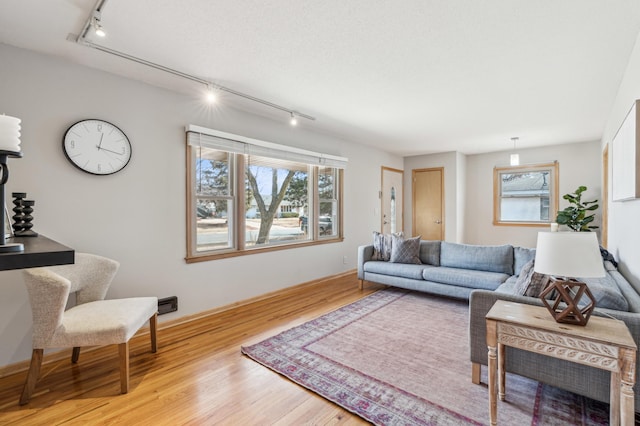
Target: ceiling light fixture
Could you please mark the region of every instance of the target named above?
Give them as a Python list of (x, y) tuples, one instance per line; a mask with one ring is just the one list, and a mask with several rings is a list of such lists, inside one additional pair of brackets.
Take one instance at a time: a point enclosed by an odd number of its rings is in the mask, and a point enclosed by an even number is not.
[(101, 12), (96, 10), (93, 15), (92, 22), (92, 26), (94, 30), (94, 33), (99, 37), (103, 38), (106, 36), (106, 32), (101, 24)]
[(297, 120), (296, 115), (292, 112), (291, 111), (291, 115), (290, 122), (291, 126), (296, 126), (297, 124)]
[(212, 104), (216, 103), (217, 99), (217, 96), (213, 86), (211, 85), (209, 85), (206, 95), (206, 99), (208, 103)]
[[(518, 166), (520, 163), (519, 158), (519, 154), (513, 152), (510, 156), (510, 165), (513, 166)], [(512, 137), (511, 139), (513, 142), (513, 146), (514, 152), (516, 149), (516, 142), (520, 139), (517, 137)]]
[(299, 112), (290, 109), (266, 100), (220, 85), (215, 85), (209, 81), (199, 77), (174, 69), (113, 49), (95, 43), (87, 39), (87, 35), (93, 27), (95, 30), (94, 22), (100, 25), (100, 20), (103, 9), (108, 0), (98, 0), (87, 20), (82, 30), (79, 35), (71, 34), (67, 35), (67, 40), (134, 62), (204, 85), (208, 88), (212, 86), (218, 91), (223, 91), (254, 102), (276, 109), (286, 112), (293, 116), (295, 114), (297, 123), (297, 117), (301, 117), (312, 121), (316, 121), (315, 117)]

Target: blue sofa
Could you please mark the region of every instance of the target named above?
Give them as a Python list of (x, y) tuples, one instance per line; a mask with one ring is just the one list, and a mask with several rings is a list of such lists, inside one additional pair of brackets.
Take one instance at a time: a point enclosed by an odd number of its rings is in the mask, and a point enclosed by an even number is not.
[(422, 264), (407, 264), (373, 260), (374, 252), (373, 245), (360, 246), (358, 250), (357, 272), (361, 289), (366, 281), (452, 297), (468, 299), (474, 289), (495, 290), (513, 276), (518, 274), (520, 270), (536, 254), (533, 250), (514, 247), (510, 245), (490, 246), (470, 245), (436, 241), (420, 241), (419, 257)]

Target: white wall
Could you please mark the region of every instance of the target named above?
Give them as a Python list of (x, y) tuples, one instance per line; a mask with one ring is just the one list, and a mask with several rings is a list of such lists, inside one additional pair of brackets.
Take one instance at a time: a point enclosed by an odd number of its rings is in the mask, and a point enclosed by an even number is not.
[[(609, 227), (608, 248), (620, 263), (619, 268), (625, 277), (637, 286), (640, 286), (640, 238), (640, 227), (637, 223), (640, 216), (640, 199), (621, 202), (609, 202)], [(639, 35), (620, 86), (618, 93), (606, 125), (602, 141), (602, 146), (610, 144), (623, 121), (632, 104), (636, 99), (640, 99), (640, 35)], [(610, 174), (615, 166), (611, 162), (613, 155), (611, 145), (609, 145), (609, 168)], [(611, 174), (609, 180), (609, 194), (612, 194), (611, 187)]]
[[(471, 244), (510, 244), (528, 247), (535, 247), (538, 232), (544, 228), (536, 227), (510, 226), (493, 226), (493, 169), (497, 166), (508, 166), (510, 152), (500, 152), (467, 156), (465, 235), (465, 242)], [(561, 210), (568, 206), (568, 202), (562, 199), (563, 194), (574, 192), (581, 184), (589, 189), (582, 195), (585, 200), (601, 199), (601, 153), (599, 141), (567, 144), (519, 150), (521, 164), (549, 163), (555, 161), (559, 161), (559, 209)], [(600, 223), (600, 208), (595, 212), (598, 227)]]
[[(213, 112), (204, 107), (201, 100), (0, 43), (0, 112), (21, 118), (23, 159), (10, 159), (11, 176), (6, 188), (7, 202), (11, 207), (11, 191), (24, 191), (35, 201), (34, 230), (80, 251), (96, 253), (119, 260), (122, 265), (107, 297), (143, 296), (179, 296), (179, 312), (161, 316), (160, 321), (196, 313), (308, 281), (355, 269), (357, 246), (371, 241), (371, 231), (379, 229), (379, 191), (381, 165), (402, 169), (401, 158), (357, 144), (312, 132), (313, 124), (302, 120), (298, 128), (291, 128), (285, 116), (280, 123), (221, 105)], [(194, 124), (259, 139), (347, 157), (351, 160), (345, 174), (344, 200), (345, 242), (231, 258), (188, 265), (183, 261), (186, 253), (185, 222), (185, 139), (184, 126)], [(64, 157), (61, 146), (64, 132), (72, 123), (87, 118), (102, 118), (120, 127), (132, 141), (133, 159), (121, 173), (109, 176), (92, 176), (77, 170)], [(0, 272), (0, 366), (30, 358), (31, 313), (20, 272)]]

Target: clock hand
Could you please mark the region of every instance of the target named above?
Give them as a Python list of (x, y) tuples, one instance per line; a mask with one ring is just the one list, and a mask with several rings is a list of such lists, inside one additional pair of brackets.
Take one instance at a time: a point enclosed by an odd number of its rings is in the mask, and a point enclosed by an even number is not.
[(102, 141), (103, 139), (104, 133), (101, 133), (100, 140), (98, 145), (97, 147), (99, 151), (101, 148)]
[(118, 155), (122, 155), (123, 153), (118, 152), (104, 148), (101, 148), (98, 144), (97, 148), (100, 150), (101, 150), (113, 153)]

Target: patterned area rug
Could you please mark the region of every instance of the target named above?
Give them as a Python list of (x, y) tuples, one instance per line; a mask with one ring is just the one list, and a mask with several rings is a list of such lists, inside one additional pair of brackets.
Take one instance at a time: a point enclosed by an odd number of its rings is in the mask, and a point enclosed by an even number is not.
[[(256, 361), (369, 421), (379, 425), (473, 425), (488, 424), (488, 393), (486, 385), (472, 385), (468, 343), (468, 303), (397, 289), (387, 289), (373, 294), (363, 299), (254, 345), (242, 348), (243, 353)], [(498, 422), (505, 425), (608, 425), (608, 405), (518, 376), (507, 374), (507, 401), (498, 403)], [(486, 367), (482, 380), (486, 384)]]

